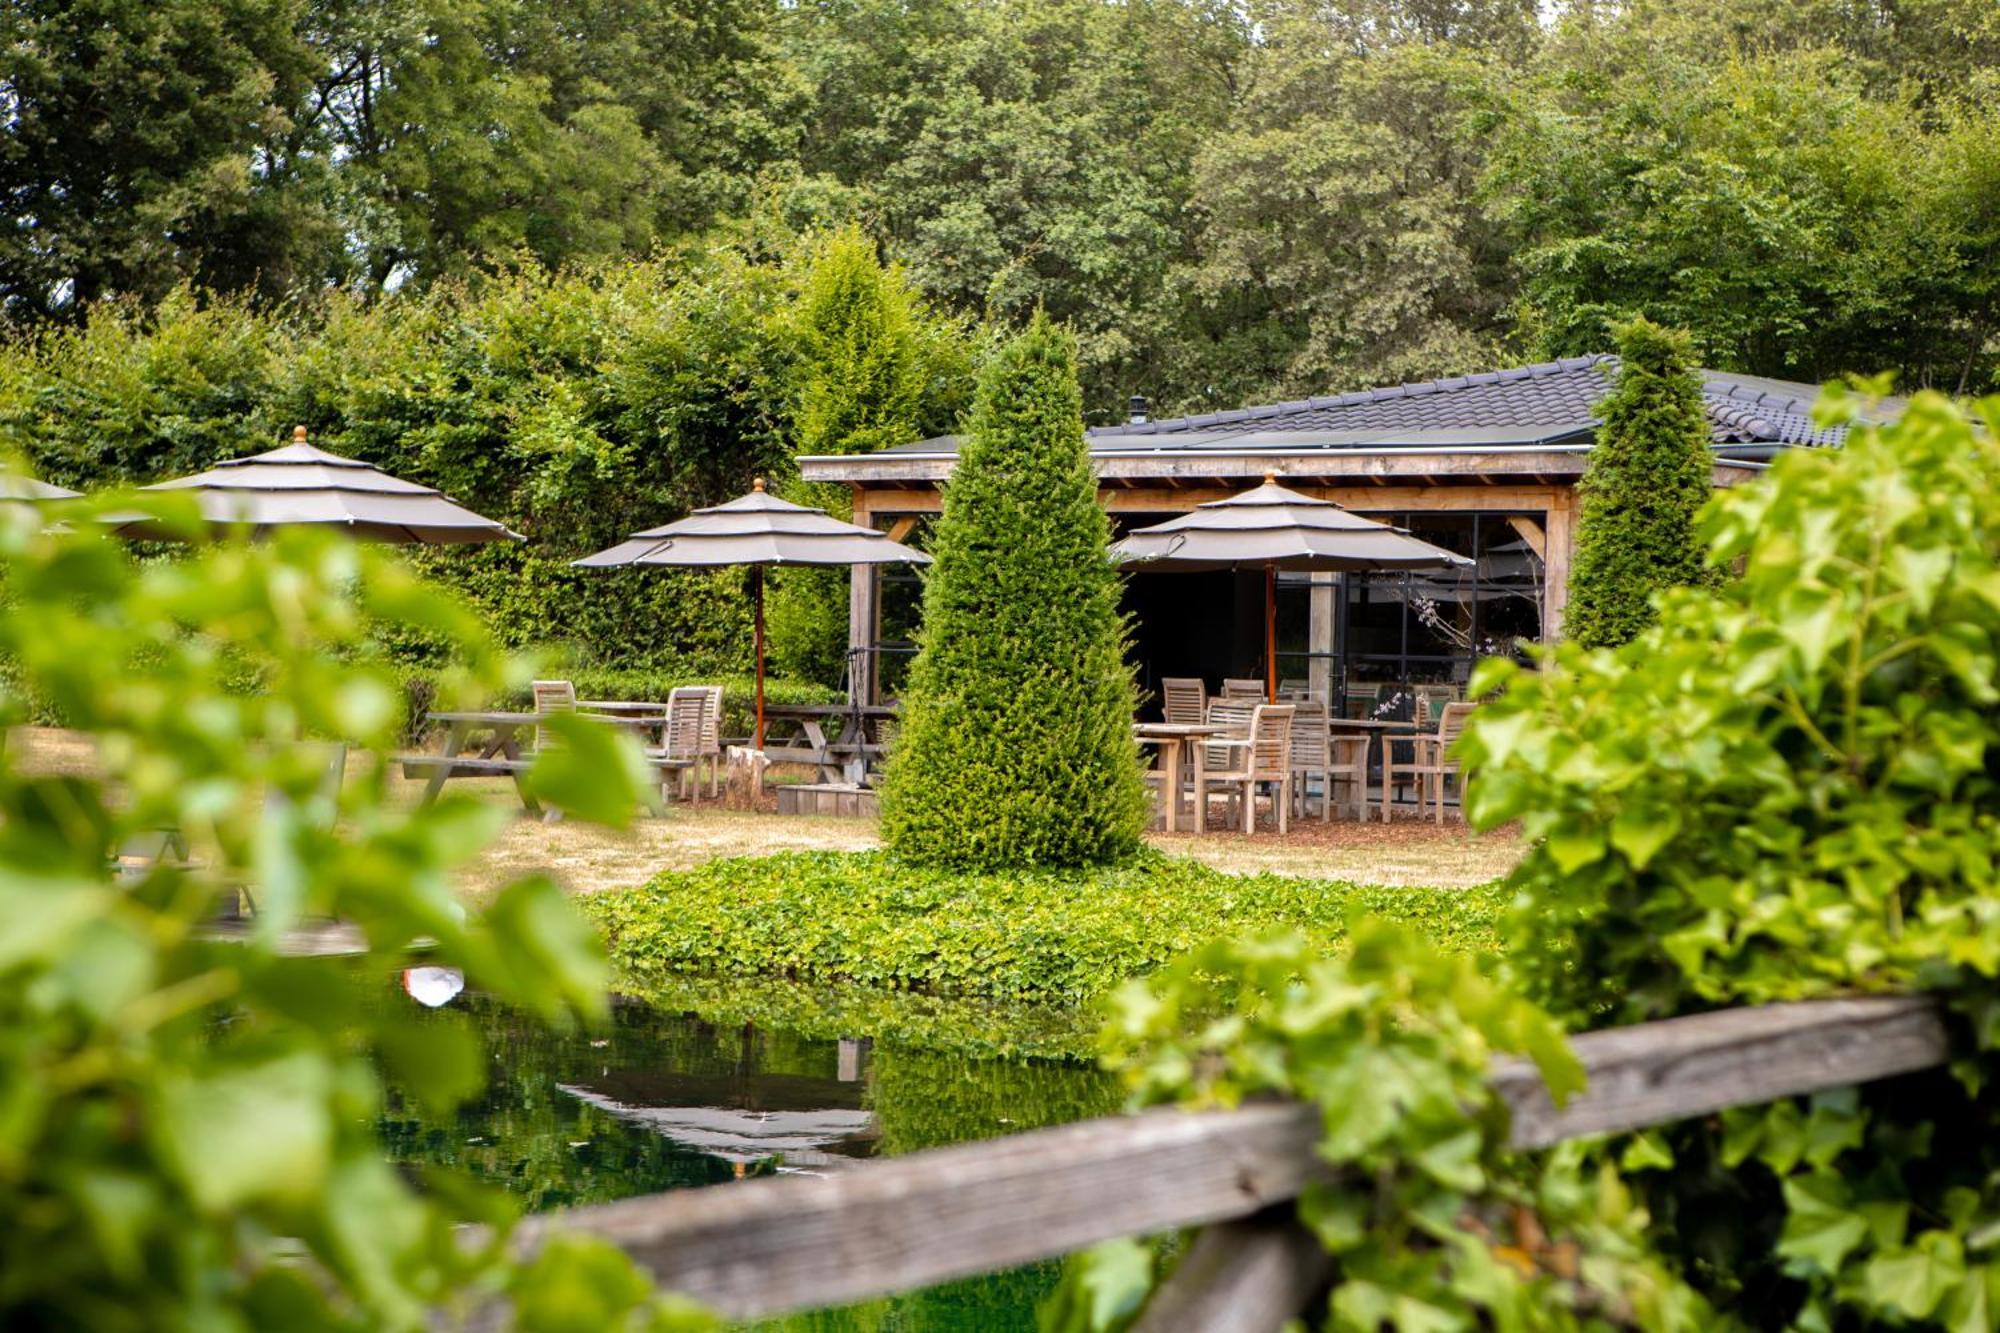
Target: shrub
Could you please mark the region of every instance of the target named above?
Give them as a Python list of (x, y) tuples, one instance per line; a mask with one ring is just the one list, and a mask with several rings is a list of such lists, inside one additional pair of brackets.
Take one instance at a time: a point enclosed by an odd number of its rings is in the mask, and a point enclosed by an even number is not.
[[(1892, 427), (1854, 427), (1842, 451), (1792, 451), (1761, 482), (1721, 496), (1704, 520), (1713, 560), (1742, 563), (1743, 577), (1716, 594), (1682, 591), (1665, 600), (1660, 624), (1617, 653), (1562, 648), (1542, 673), (1489, 666), (1477, 687), (1505, 691), (1482, 709), (1465, 737), (1471, 819), (1485, 827), (1518, 818), (1534, 845), (1509, 881), (1521, 896), (1508, 957), (1533, 991), (1571, 1021), (1594, 1025), (1863, 989), (1947, 988), (1978, 1049), (1994, 1045), (2000, 924), (2000, 398), (1979, 405), (1979, 429), (1944, 397), (1920, 393)], [(1733, 1112), (1650, 1135), (1633, 1153), (1648, 1197), (1656, 1239), (1756, 1327), (1860, 1327), (1933, 1320), (1955, 1328), (1990, 1327), (2000, 1259), (1988, 1242), (2000, 1205), (2000, 1100), (1989, 1055), (1931, 1074)]]
[[(419, 1189), (387, 1163), (372, 1128), (382, 1101), (378, 1064), (442, 1115), (484, 1086), (486, 1056), (463, 1028), (357, 1004), (348, 971), (386, 978), (424, 940), (424, 957), (551, 1022), (602, 1015), (606, 969), (597, 941), (546, 877), (510, 884), (475, 921), (451, 893), (451, 874), (494, 830), (493, 811), (455, 797), (418, 809), (389, 801), (387, 764), (358, 764), (329, 796), (324, 755), (300, 736), (336, 736), (378, 757), (395, 743), (397, 696), (362, 635), (370, 622), (429, 627), (465, 664), (443, 682), (454, 701), (498, 685), (509, 668), (477, 621), (380, 550), (297, 530), (196, 548), (182, 560), (139, 565), (84, 511), (65, 532), (21, 505), (0, 516), (0, 577), (9, 598), (0, 643), (10, 674), (0, 698), (0, 725), (20, 722), (33, 696), (94, 738), (99, 772), (38, 772), (0, 749), (0, 1168), (0, 1326), (11, 1328), (424, 1328), (461, 1294), (505, 1291), (518, 1312), (580, 1298), (601, 1303), (607, 1327), (650, 1299), (630, 1260), (601, 1242), (561, 1247), (514, 1271), (503, 1246), (462, 1247), (465, 1223), (507, 1224), (511, 1207), (460, 1178), (439, 1175)], [(571, 812), (630, 811), (641, 789), (635, 754), (598, 728), (576, 727), (560, 762), (530, 775), (543, 797)], [(335, 916), (356, 931), (369, 954), (361, 960), (290, 958), (280, 944), (295, 924)], [(120, 855), (163, 827), (187, 834), (199, 855), (189, 865)], [(258, 908), (242, 940), (214, 938), (217, 907), (247, 885)], [(151, 497), (149, 507), (192, 525), (186, 497)], [(560, 1326), (522, 1313), (524, 1329)]]
[(1113, 861), (1137, 849), (1148, 804), (1131, 727), (1135, 701), (1118, 607), (1119, 579), (1108, 558), (1109, 522), (1096, 503), (1096, 485), (1083, 437), (1073, 341), (1040, 315), (984, 368), (965, 441), (932, 539), (919, 651), (906, 689), (903, 736), (888, 765), (883, 800), (883, 831), (892, 848), (913, 861), (943, 866), (1080, 865)]
[(1715, 578), (1704, 564), (1694, 518), (1712, 493), (1713, 466), (1708, 429), (1687, 338), (1638, 318), (1615, 329), (1622, 361), (1615, 388), (1602, 407), (1603, 421), (1580, 484), (1581, 510), (1565, 620), (1566, 636), (1589, 648), (1626, 643), (1654, 620), (1653, 597), (1669, 587), (1711, 585)]
[(663, 872), (643, 888), (590, 895), (582, 906), (599, 922), (621, 967), (641, 981), (677, 973), (785, 976), (949, 993), (1072, 1001), (1086, 999), (1220, 936), (1283, 927), (1297, 928), (1322, 943), (1342, 936), (1350, 911), (1360, 910), (1409, 924), (1455, 952), (1491, 950), (1500, 897), (1488, 890), (1393, 889), (1268, 875), (1234, 876), (1182, 859), (1147, 854), (1125, 865), (1078, 872), (1025, 867), (967, 874), (914, 865), (883, 853), (789, 853), (769, 857), (719, 860), (692, 870)]

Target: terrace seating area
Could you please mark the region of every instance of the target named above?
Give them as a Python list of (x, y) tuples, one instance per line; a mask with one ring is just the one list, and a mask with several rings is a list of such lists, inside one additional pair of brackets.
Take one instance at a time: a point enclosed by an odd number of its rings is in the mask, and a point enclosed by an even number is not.
[(1135, 735), (1156, 754), (1147, 776), (1162, 828), (1173, 832), (1185, 817), (1197, 833), (1209, 829), (1214, 797), (1224, 797), (1223, 827), (1255, 831), (1260, 800), (1271, 825), (1283, 835), (1298, 818), (1367, 820), (1408, 813), (1440, 823), (1461, 804), (1462, 778), (1453, 747), (1475, 706), (1456, 697), (1452, 687), (1386, 687), (1372, 700), (1364, 696), (1350, 705), (1350, 717), (1337, 714), (1302, 681), (1282, 682), (1277, 703), (1268, 703), (1263, 681), (1225, 678), (1214, 695), (1199, 678), (1167, 678), (1161, 682), (1162, 723), (1135, 723)]

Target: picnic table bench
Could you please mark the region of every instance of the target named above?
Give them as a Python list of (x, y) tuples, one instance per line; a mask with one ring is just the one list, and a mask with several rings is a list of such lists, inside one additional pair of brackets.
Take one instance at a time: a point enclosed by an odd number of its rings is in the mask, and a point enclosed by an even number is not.
[[(395, 757), (407, 778), (427, 778), (421, 804), (429, 805), (439, 797), (446, 782), (454, 777), (511, 776), (523, 806), (532, 816), (549, 817), (525, 783), (524, 776), (533, 765), (532, 747), (523, 741), (555, 713), (500, 711), (434, 711), (427, 714), (427, 720), (447, 727), (444, 745), (439, 753), (406, 753)], [(650, 713), (613, 714), (581, 712), (586, 716), (610, 726), (643, 731), (659, 727), (661, 718)], [(648, 759), (656, 767), (686, 768), (692, 761)]]
[[(888, 752), (881, 723), (898, 715), (900, 710), (893, 704), (839, 704), (768, 705), (766, 709), (766, 720), (792, 724), (797, 734), (774, 741), (767, 733), (764, 755), (768, 762), (806, 764), (816, 768), (821, 783), (842, 783), (857, 787), (863, 784), (870, 764)], [(826, 734), (830, 723), (844, 723), (836, 737)]]

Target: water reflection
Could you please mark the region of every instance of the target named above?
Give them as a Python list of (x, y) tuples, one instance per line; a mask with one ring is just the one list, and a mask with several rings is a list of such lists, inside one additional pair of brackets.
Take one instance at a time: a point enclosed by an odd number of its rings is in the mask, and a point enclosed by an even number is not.
[[(452, 1166), (515, 1193), (532, 1212), (779, 1172), (866, 1170), (867, 1159), (1108, 1113), (1118, 1102), (1118, 1090), (1108, 1076), (1077, 1062), (976, 1057), (866, 1034), (810, 1036), (757, 1022), (710, 1022), (697, 1013), (663, 1011), (633, 1000), (617, 1002), (606, 1030), (560, 1033), (471, 991), (436, 1009), (419, 1009), (400, 993), (391, 994), (421, 1022), (471, 1024), (491, 1057), (488, 1090), (451, 1117), (430, 1116), (391, 1087), (380, 1129), (391, 1156), (400, 1163)], [(786, 1329), (1033, 1329), (1033, 1304), (1053, 1279), (1054, 1267), (1043, 1265), (856, 1308), (778, 1321)]]

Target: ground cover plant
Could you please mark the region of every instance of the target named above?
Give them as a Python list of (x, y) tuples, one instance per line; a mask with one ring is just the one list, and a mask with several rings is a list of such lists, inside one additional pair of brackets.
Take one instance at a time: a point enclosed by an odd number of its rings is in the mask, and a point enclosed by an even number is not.
[(663, 873), (642, 889), (592, 895), (581, 906), (599, 924), (620, 967), (642, 981), (681, 972), (797, 977), (962, 994), (1075, 1002), (1089, 999), (1219, 937), (1291, 926), (1325, 946), (1343, 937), (1351, 913), (1362, 912), (1406, 923), (1454, 952), (1490, 952), (1502, 899), (1496, 891), (1377, 888), (1272, 875), (1231, 875), (1179, 858), (1148, 854), (1123, 865), (1074, 872), (1027, 869), (957, 872), (913, 865), (889, 854), (827, 852), (715, 861), (693, 870)]

